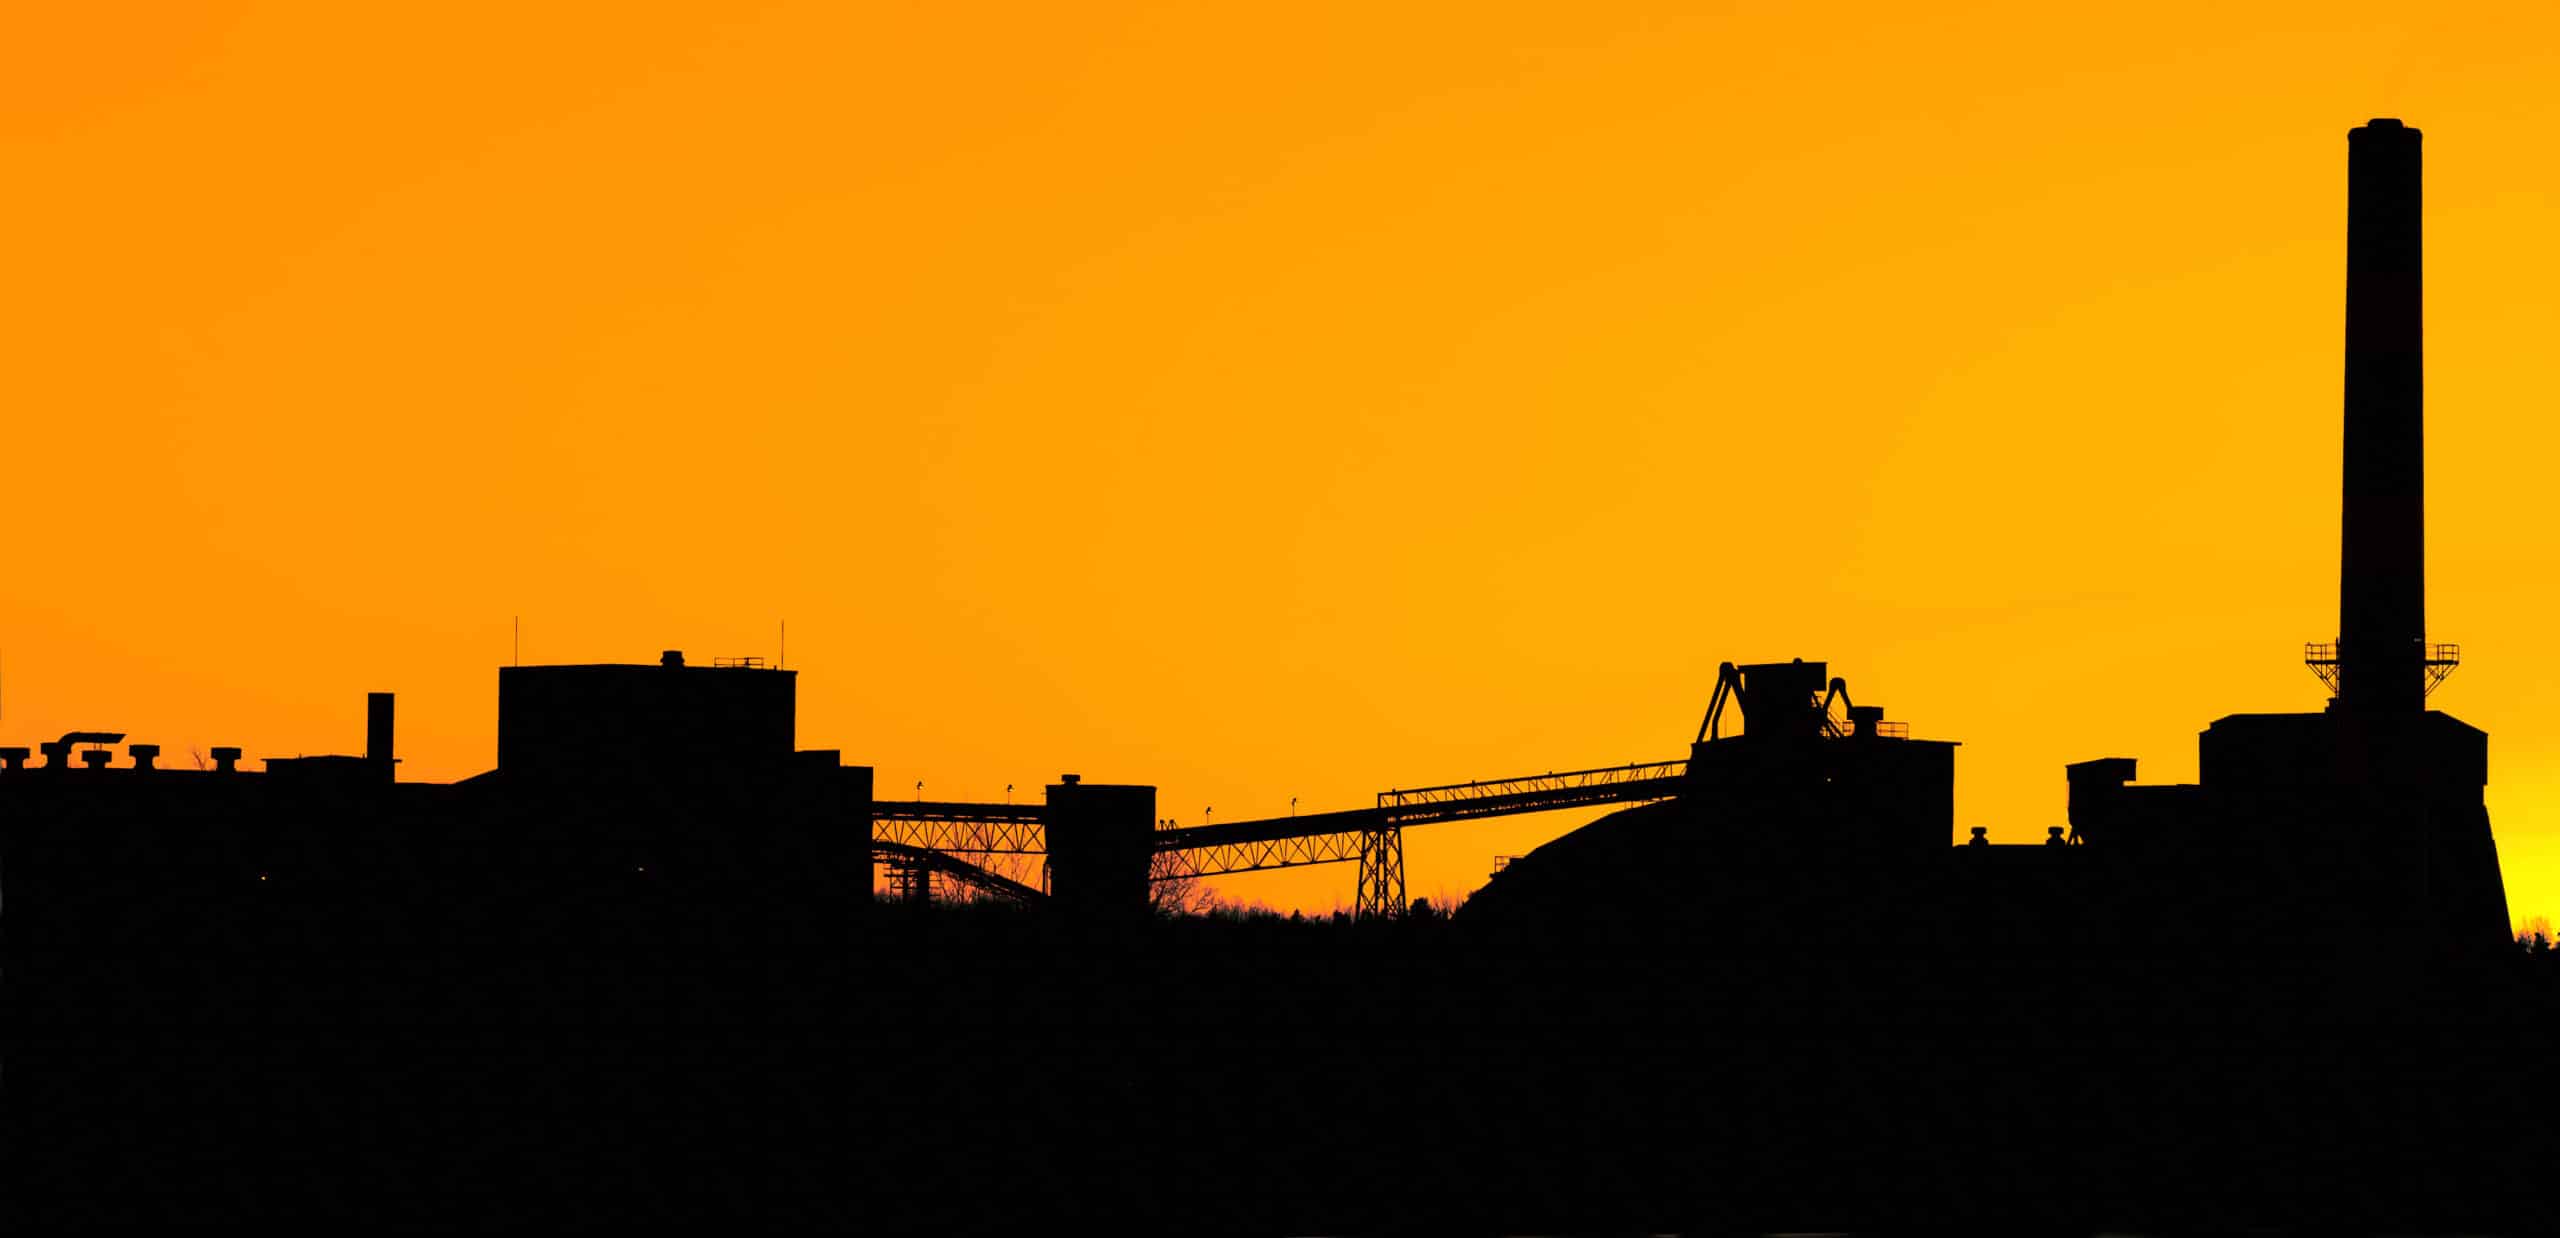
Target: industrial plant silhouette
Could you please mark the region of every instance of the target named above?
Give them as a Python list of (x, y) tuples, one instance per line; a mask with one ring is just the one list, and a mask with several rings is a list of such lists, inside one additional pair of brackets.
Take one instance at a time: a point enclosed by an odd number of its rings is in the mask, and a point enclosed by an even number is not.
[[(90, 730), (0, 754), (0, 871), (7, 919), (9, 1208), (44, 1224), (222, 1218), (448, 1225), (743, 1221), (968, 1227), (1077, 1223), (1190, 1231), (1786, 1227), (1968, 1222), (2162, 1226), (2324, 1222), (2427, 1228), (2548, 1222), (2550, 1068), (2518, 1032), (2548, 1025), (2560, 978), (2514, 948), (2485, 806), (2486, 736), (2425, 703), (2456, 657), (2424, 629), (2420, 132), (2390, 119), (2351, 131), (2340, 629), (2305, 655), (2332, 696), (2318, 713), (2229, 715), (2203, 730), (2197, 784), (2141, 786), (2132, 759), (2099, 755), (2068, 767), (2069, 825), (2021, 845), (1952, 841), (1955, 742), (1913, 737), (1816, 660), (1723, 665), (1686, 759), (1382, 792), (1371, 806), (1277, 819), (1164, 829), (1151, 786), (1059, 778), (1036, 805), (886, 799), (837, 752), (795, 750), (795, 672), (749, 660), (500, 668), (497, 768), (450, 785), (396, 781), (394, 699), (369, 696), (364, 753), (165, 769), (158, 746)], [(1611, 803), (1629, 806), (1509, 864), (1453, 918), (1406, 900), (1406, 828)], [(1356, 871), (1355, 915), (1320, 920), (1151, 914), (1151, 886), (1202, 876), (1328, 862)], [(987, 856), (1036, 857), (1037, 883), (992, 872)]]

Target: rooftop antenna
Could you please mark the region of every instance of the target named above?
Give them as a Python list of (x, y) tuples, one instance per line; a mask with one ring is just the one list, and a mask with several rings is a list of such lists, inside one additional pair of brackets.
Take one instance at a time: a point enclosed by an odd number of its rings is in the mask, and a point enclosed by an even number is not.
[(515, 666), (521, 667), (521, 616), (516, 616), (513, 621), (514, 625), (514, 637), (513, 660)]
[(778, 645), (776, 669), (784, 669), (787, 665), (787, 621), (778, 621)]

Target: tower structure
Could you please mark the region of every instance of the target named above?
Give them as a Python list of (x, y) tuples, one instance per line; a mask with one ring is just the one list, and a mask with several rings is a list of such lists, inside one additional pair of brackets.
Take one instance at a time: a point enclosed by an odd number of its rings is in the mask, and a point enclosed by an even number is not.
[(2429, 646), (2425, 633), (2422, 132), (2386, 117), (2349, 132), (2349, 186), (2338, 636), (2334, 645), (2311, 645), (2306, 658), (2333, 690), (2335, 709), (2415, 713), (2457, 659), (2454, 646)]
[(2071, 768), (2071, 818), (2076, 836), (2122, 860), (2134, 886), (2155, 899), (2223, 907), (2223, 932), (2263, 938), (2271, 925), (2296, 925), (2370, 949), (2437, 941), (2467, 949), (2502, 944), (2508, 931), (2502, 881), (2482, 795), (2487, 770), (2486, 734), (2426, 705), (2428, 695), (2455, 664), (2454, 647), (2428, 644), (2425, 633), (2421, 133), (2395, 119), (2376, 119), (2350, 131), (2338, 637), (2306, 648), (2306, 660), (2334, 692), (2323, 713), (2230, 715), (2215, 721), (2200, 737), (2197, 786), (2131, 787), (2132, 760), (2085, 761)]

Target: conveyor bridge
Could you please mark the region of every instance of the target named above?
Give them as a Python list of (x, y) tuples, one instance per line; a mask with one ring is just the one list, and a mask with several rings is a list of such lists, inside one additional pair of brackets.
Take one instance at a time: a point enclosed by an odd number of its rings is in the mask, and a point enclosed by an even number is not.
[[(1402, 833), (1405, 826), (1667, 799), (1678, 795), (1686, 775), (1686, 761), (1670, 760), (1381, 791), (1372, 807), (1156, 831), (1151, 881), (1163, 881), (1328, 863), (1359, 864), (1357, 914), (1364, 918), (1398, 915), (1405, 906)], [(872, 806), (872, 842), (903, 882), (925, 882), (933, 873), (1012, 897), (1023, 896), (960, 873), (947, 865), (919, 864), (913, 853), (928, 852), (945, 856), (1046, 855), (1043, 805), (917, 801), (875, 801)], [(950, 863), (991, 878), (976, 866), (953, 858)], [(1027, 885), (993, 878), (1027, 894)]]

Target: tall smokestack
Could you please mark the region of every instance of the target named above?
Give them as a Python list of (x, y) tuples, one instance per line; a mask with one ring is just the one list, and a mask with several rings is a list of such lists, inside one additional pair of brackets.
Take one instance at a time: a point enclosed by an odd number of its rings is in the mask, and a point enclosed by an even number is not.
[(2365, 711), (2423, 710), (2426, 692), (2423, 531), (2423, 396), (2420, 132), (2394, 119), (2375, 119), (2349, 133), (2349, 210), (2340, 610), (2337, 656), (2337, 707)]

